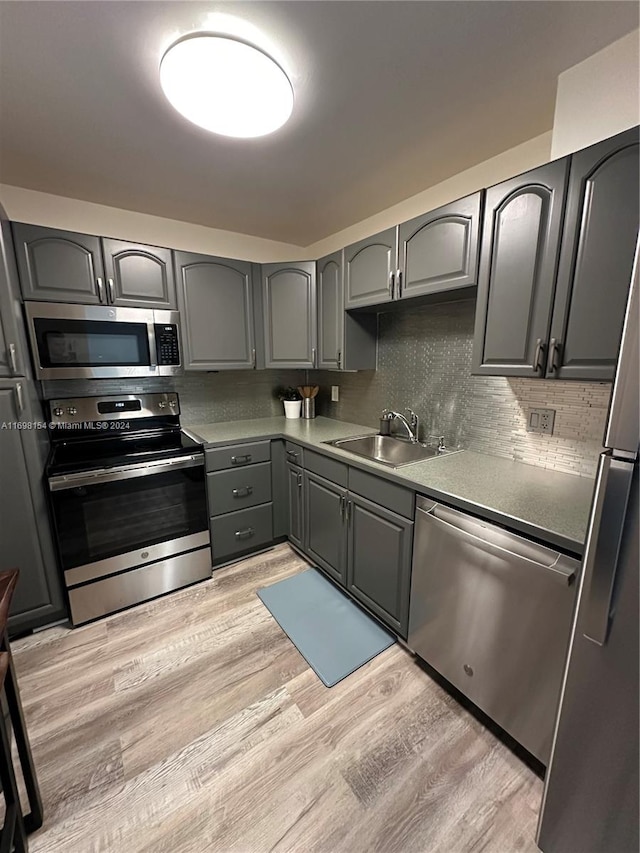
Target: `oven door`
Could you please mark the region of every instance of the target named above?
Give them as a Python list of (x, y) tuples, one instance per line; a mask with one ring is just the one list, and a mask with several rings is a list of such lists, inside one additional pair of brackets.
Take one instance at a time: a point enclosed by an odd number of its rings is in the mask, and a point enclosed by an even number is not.
[(59, 554), (67, 588), (208, 545), (209, 539), (203, 454), (196, 454), (155, 462), (48, 478)]
[(35, 371), (38, 379), (145, 377), (158, 375), (157, 354), (153, 310), (44, 303), (27, 303), (26, 309)]

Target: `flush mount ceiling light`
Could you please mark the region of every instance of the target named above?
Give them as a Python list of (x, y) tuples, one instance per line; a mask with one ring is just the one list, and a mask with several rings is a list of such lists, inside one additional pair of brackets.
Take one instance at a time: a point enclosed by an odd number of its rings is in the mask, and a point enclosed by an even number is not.
[(212, 132), (227, 136), (247, 138), (269, 134), (283, 125), (291, 114), (293, 106), (293, 91), (289, 79), (277, 63), (265, 53), (250, 44), (228, 36), (206, 33), (196, 33), (180, 39), (165, 52), (160, 64), (160, 79), (162, 88), (168, 100), (176, 110), (191, 122)]

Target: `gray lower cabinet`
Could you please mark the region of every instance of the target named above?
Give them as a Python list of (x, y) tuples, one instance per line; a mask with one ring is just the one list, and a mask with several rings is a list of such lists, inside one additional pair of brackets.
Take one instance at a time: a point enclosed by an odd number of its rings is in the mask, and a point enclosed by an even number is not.
[(483, 193), (478, 192), (404, 223), (399, 226), (399, 268), (396, 297), (403, 298), (427, 295), (476, 285), (477, 281), (481, 204)]
[(102, 245), (106, 279), (107, 297), (110, 304), (123, 307), (146, 307), (170, 310), (177, 308), (176, 293), (171, 250), (163, 248), (103, 238)]
[(373, 502), (349, 493), (347, 510), (348, 524), (347, 590), (405, 639), (407, 635), (413, 531), (413, 522), (396, 514)]
[(23, 298), (29, 300), (95, 304), (106, 303), (106, 293), (100, 237), (22, 223), (13, 223), (13, 232), (17, 262)]
[(305, 525), (306, 529), (305, 541), (306, 545), (306, 553), (334, 579), (344, 586), (346, 585), (346, 540), (344, 534), (347, 489), (305, 470), (304, 476)]
[(344, 309), (343, 251), (339, 251), (319, 260), (317, 264), (318, 318), (318, 367), (324, 369), (343, 369), (350, 370), (375, 369), (377, 356), (377, 317), (371, 314), (351, 314)]
[(551, 329), (547, 373), (547, 378), (593, 380), (612, 380), (617, 361), (639, 225), (639, 135), (637, 127), (576, 153), (571, 158), (568, 195)]
[(183, 361), (186, 370), (252, 369), (256, 363), (256, 351), (254, 325), (252, 268), (251, 263), (176, 251), (175, 262), (184, 356)]
[(294, 545), (303, 550), (305, 546), (304, 539), (304, 523), (305, 517), (304, 504), (303, 471), (300, 467), (287, 463), (286, 467), (287, 471), (288, 524), (288, 537)]
[(264, 319), (265, 355), (265, 367), (270, 368), (313, 368), (317, 366), (316, 273), (316, 262), (297, 262), (286, 264), (267, 264), (262, 266), (262, 296)]
[(2, 497), (2, 523), (0, 527), (0, 571), (18, 568), (19, 578), (10, 613), (9, 628), (13, 634), (32, 629), (63, 618), (65, 610), (56, 562), (43, 480), (43, 455), (38, 444), (42, 437), (40, 430), (10, 428), (13, 423), (34, 421), (28, 397), (30, 393), (30, 382), (5, 380), (0, 383), (0, 493)]
[(391, 301), (394, 297), (395, 278), (397, 265), (398, 229), (393, 227), (349, 246), (344, 249), (345, 308), (350, 309), (380, 304)]
[(472, 373), (479, 374), (534, 377), (544, 376), (546, 364), (546, 348), (550, 324), (565, 197), (568, 162), (566, 158), (540, 167), (490, 188), (486, 191), (479, 273)]

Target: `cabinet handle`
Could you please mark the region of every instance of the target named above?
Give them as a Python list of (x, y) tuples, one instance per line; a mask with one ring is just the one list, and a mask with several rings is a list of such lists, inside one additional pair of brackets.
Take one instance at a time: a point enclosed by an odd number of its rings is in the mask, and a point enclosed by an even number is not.
[(238, 540), (243, 540), (251, 538), (254, 534), (254, 528), (249, 527), (243, 530), (239, 530), (235, 532), (235, 538)]
[(343, 494), (340, 497), (340, 514), (343, 521), (344, 521), (345, 516), (346, 498)]
[(16, 345), (13, 343), (8, 344), (8, 355), (11, 372), (14, 374), (18, 374)]
[(25, 408), (22, 383), (17, 383), (15, 387), (16, 404), (18, 413), (21, 414), (24, 412)]
[(255, 370), (257, 361), (256, 360), (256, 350), (254, 347), (251, 352), (252, 354), (251, 356), (252, 366)]
[(316, 368), (316, 348), (312, 346), (312, 356), (311, 360), (312, 364), (312, 367)]
[(290, 461), (294, 462), (295, 463), (298, 457), (298, 452), (295, 452), (291, 450), (286, 450), (286, 453)]
[(113, 304), (115, 300), (114, 289), (114, 280), (111, 278), (107, 279), (108, 295), (109, 301)]
[(342, 368), (342, 352), (341, 350), (337, 350), (336, 358), (338, 370)]
[(535, 372), (542, 372), (544, 368), (544, 355), (545, 345), (542, 339), (538, 338), (536, 342), (536, 346), (534, 356), (533, 368)]
[(231, 456), (231, 461), (232, 465), (238, 465), (251, 463), (252, 457), (249, 453), (245, 455), (237, 456)]
[(234, 498), (242, 498), (250, 496), (253, 492), (253, 487), (249, 485), (248, 486), (236, 488), (232, 490), (232, 494)]
[(297, 475), (297, 484), (298, 488), (302, 488), (302, 484), (303, 480), (302, 475), (303, 474), (299, 473)]
[(98, 295), (100, 303), (104, 303), (105, 299), (104, 284), (102, 278), (98, 277), (96, 280), (97, 285)]
[(346, 514), (347, 524), (349, 525), (351, 524), (352, 514), (352, 501), (348, 500), (347, 502), (346, 500)]
[(395, 273), (392, 270), (389, 274), (389, 287), (390, 299), (393, 300), (394, 298)]
[(397, 274), (397, 291), (396, 298), (399, 299), (402, 297), (402, 271), (398, 269)]
[(550, 342), (549, 359), (549, 372), (556, 372), (559, 368), (560, 344), (556, 338), (551, 338)]

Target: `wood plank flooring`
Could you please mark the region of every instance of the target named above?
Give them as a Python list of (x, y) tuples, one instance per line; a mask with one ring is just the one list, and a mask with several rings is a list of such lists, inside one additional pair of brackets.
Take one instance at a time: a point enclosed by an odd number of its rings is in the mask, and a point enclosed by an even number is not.
[(307, 564), (286, 545), (216, 572), (212, 580), (79, 629), (54, 628), (12, 644), (45, 810), (45, 826), (29, 840), (31, 853), (268, 853), (369, 853), (376, 850), (386, 853), (532, 853), (542, 783), (528, 768), (428, 676), (407, 651), (395, 645), (330, 690), (321, 683), (256, 596), (256, 589), (307, 568)]

